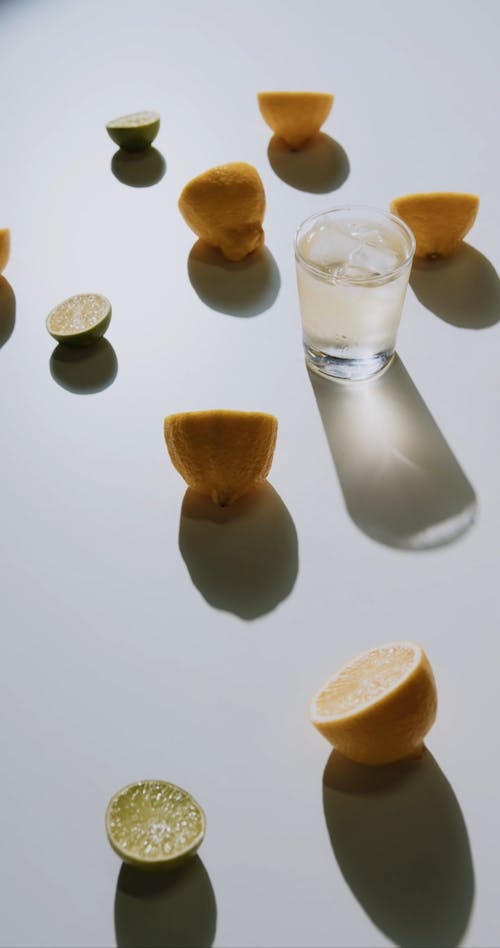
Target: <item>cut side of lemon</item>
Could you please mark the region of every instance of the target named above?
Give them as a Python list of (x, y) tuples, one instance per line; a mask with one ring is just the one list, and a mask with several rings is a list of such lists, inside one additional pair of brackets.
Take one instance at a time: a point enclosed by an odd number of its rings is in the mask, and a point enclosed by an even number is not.
[(379, 646), (361, 654), (335, 673), (319, 690), (310, 703), (309, 714), (311, 722), (326, 739), (345, 756), (359, 763), (377, 765), (420, 756), (424, 748), (423, 740), (435, 720), (437, 708), (437, 693), (432, 669), (422, 648), (414, 643), (401, 641)]
[(204, 811), (188, 792), (173, 784), (162, 780), (143, 780), (124, 787), (113, 796), (107, 807), (105, 821), (107, 835), (111, 846), (124, 862), (140, 868), (161, 870), (174, 867), (185, 861), (196, 853), (205, 835), (206, 821)]
[(67, 299), (52, 309), (47, 318), (46, 322), (47, 330), (54, 339), (63, 344), (74, 347), (80, 347), (89, 345), (101, 338), (108, 328), (111, 318), (111, 304), (107, 298), (99, 294), (77, 294)]
[(277, 419), (272, 415), (264, 413), (222, 410), (212, 410), (173, 414), (164, 419), (164, 434), (167, 447), (173, 465), (189, 486), (198, 492), (209, 497), (220, 506), (227, 506), (262, 483), (268, 475), (272, 462), (277, 434)]
[(240, 261), (264, 244), (264, 232), (262, 226), (266, 203), (264, 188), (256, 168), (244, 162), (234, 162), (212, 168), (194, 178), (184, 187), (178, 202), (179, 209), (187, 224), (196, 235), (210, 245), (219, 248), (228, 260)]
[(10, 253), (10, 230), (7, 228), (0, 228), (0, 272), (1, 274), (9, 261)]
[(473, 194), (454, 192), (436, 192), (428, 193), (410, 194), (393, 200), (390, 205), (391, 212), (403, 220), (412, 231), (416, 241), (415, 257), (433, 259), (449, 256), (460, 244), (475, 222), (479, 205), (479, 198)]
[(106, 128), (112, 140), (120, 147), (128, 151), (138, 151), (146, 149), (154, 140), (158, 133), (160, 125), (160, 116), (154, 111), (142, 111), (119, 117), (106, 123)]
[(258, 94), (258, 102), (261, 113), (265, 121), (275, 134), (286, 142), (291, 149), (299, 149), (313, 136), (317, 134), (330, 113), (334, 99), (333, 94), (310, 92), (284, 92), (262, 92)]

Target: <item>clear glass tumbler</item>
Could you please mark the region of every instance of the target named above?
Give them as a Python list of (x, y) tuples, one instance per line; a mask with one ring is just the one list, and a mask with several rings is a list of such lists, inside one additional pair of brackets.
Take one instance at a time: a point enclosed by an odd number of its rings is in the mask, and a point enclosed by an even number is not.
[(393, 355), (415, 247), (415, 240), (410, 230), (401, 220), (387, 212), (369, 207), (347, 205), (308, 218), (299, 226), (295, 240), (295, 253), (305, 355), (307, 363), (321, 375), (352, 380), (368, 378), (384, 368)]

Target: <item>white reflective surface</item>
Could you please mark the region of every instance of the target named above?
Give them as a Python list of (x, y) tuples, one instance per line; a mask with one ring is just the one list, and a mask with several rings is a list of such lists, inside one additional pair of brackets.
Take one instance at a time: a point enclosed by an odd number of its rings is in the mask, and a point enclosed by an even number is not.
[[(499, 813), (498, 697), (499, 639), (499, 294), (497, 65), (498, 3), (347, 4), (156, 2), (5, 0), (0, 5), (0, 70), (3, 98), (0, 168), (0, 225), (12, 229), (12, 256), (0, 285), (0, 371), (2, 611), (1, 714), (2, 945), (20, 946), (202, 945), (287, 948), (403, 944), (498, 945)], [(439, 188), (480, 193), (479, 218), (457, 260), (412, 274), (398, 337), (399, 360), (376, 382), (373, 396), (312, 384), (304, 366), (292, 244), (298, 222), (332, 205), (356, 203), (385, 207), (398, 194)], [(334, 669), (362, 649), (400, 637), (422, 642), (435, 670), (441, 702), (425, 768), (369, 778), (341, 770), (307, 720), (308, 698)], [(161, 428), (165, 413), (211, 407), (271, 410), (281, 422), (269, 489), (224, 523), (191, 500), (167, 457)], [(207, 837), (190, 871), (175, 880), (147, 882), (122, 869), (105, 838), (103, 812), (118, 787), (145, 777), (168, 779), (192, 792), (207, 813)], [(247, 266), (228, 268), (196, 243), (176, 207), (186, 180), (214, 164), (247, 160), (259, 169), (267, 193), (266, 255)], [(331, 90), (337, 98), (320, 140), (295, 159), (275, 144), (257, 109), (256, 92), (268, 88)], [(103, 292), (114, 306), (106, 341), (92, 354), (74, 357), (55, 349), (43, 322), (54, 304), (77, 292)], [(158, 110), (163, 122), (152, 153), (135, 162), (119, 156), (104, 127), (111, 117), (144, 108)], [(423, 893), (418, 924), (412, 922), (417, 888)], [(400, 889), (397, 902), (389, 898), (395, 871)]]

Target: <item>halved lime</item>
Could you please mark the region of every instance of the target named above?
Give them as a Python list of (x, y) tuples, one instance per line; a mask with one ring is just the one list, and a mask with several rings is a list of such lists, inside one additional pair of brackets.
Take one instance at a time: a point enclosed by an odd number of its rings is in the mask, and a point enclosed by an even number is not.
[(147, 148), (155, 139), (160, 126), (160, 116), (154, 111), (143, 111), (134, 113), (114, 119), (106, 123), (106, 128), (112, 140), (120, 147), (128, 151), (139, 151)]
[(79, 347), (89, 345), (101, 338), (108, 328), (111, 318), (111, 304), (107, 298), (99, 294), (77, 294), (67, 299), (52, 309), (47, 318), (46, 323), (47, 329), (51, 336), (59, 342), (74, 347)]
[(123, 861), (140, 868), (161, 870), (177, 866), (195, 854), (204, 837), (206, 822), (203, 810), (188, 792), (171, 783), (161, 780), (143, 780), (124, 787), (113, 796), (107, 808), (105, 821), (107, 835), (111, 846)]

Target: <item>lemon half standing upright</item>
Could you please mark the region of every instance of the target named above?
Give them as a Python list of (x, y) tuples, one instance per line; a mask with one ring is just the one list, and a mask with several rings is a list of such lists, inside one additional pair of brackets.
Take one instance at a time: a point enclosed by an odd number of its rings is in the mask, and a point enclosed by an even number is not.
[(311, 702), (309, 712), (311, 722), (326, 739), (345, 756), (359, 763), (373, 765), (383, 764), (420, 756), (424, 749), (424, 738), (435, 720), (437, 708), (437, 691), (431, 667), (422, 647), (410, 642), (401, 641), (380, 646), (363, 653), (335, 673), (319, 690)]
[(167, 447), (173, 465), (189, 486), (196, 491), (211, 498), (218, 506), (228, 506), (265, 481), (271, 467), (277, 435), (277, 419), (272, 415), (260, 412), (250, 412), (223, 410), (210, 410), (180, 413), (167, 416), (164, 421), (164, 434)]

